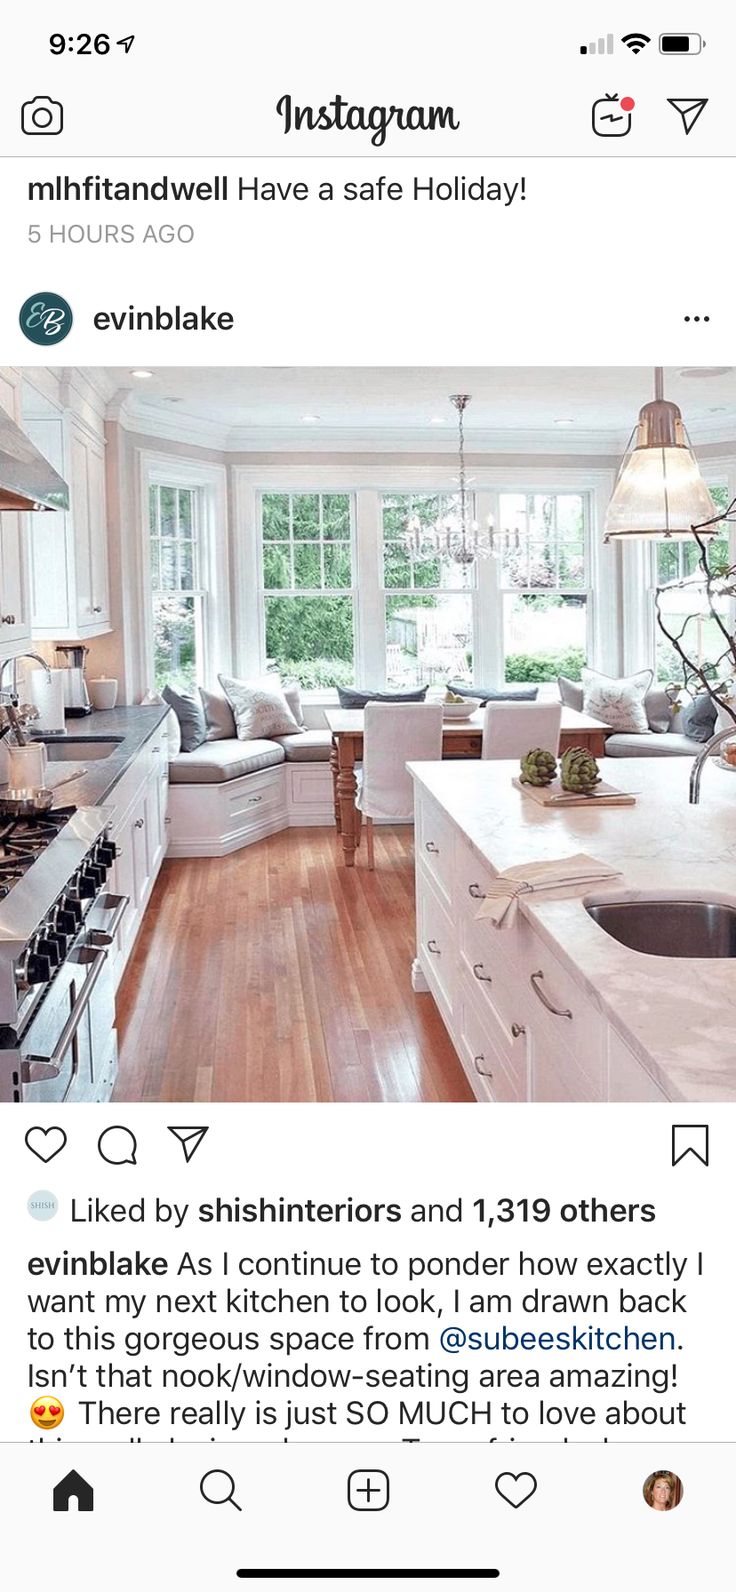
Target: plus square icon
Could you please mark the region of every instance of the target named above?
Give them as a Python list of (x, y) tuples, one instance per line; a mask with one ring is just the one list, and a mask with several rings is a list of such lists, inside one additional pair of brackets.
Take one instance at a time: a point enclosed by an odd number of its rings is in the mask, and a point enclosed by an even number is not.
[(382, 1470), (356, 1470), (349, 1474), (347, 1486), (348, 1506), (357, 1511), (382, 1511), (388, 1506), (390, 1489), (388, 1474)]

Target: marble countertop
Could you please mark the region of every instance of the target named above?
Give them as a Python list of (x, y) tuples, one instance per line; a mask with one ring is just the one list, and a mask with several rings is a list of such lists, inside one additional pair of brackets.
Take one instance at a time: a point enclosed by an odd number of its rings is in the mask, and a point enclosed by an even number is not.
[(650, 956), (631, 950), (614, 940), (587, 915), (581, 898), (623, 890), (652, 896), (676, 890), (698, 897), (715, 893), (736, 903), (736, 778), (711, 761), (703, 773), (700, 805), (688, 805), (690, 758), (600, 760), (603, 779), (638, 796), (635, 807), (545, 809), (511, 785), (519, 764), (502, 762), (410, 764), (414, 778), (458, 826), (479, 859), (495, 873), (529, 861), (552, 860), (582, 851), (621, 870), (621, 878), (556, 898), (521, 903), (521, 910), (673, 1100), (736, 1101), (736, 964), (730, 959), (696, 960)]
[[(55, 805), (96, 806), (107, 805), (117, 783), (136, 756), (170, 711), (166, 704), (151, 706), (129, 706), (93, 712), (83, 717), (66, 719), (67, 733), (63, 736), (46, 738), (48, 742), (62, 741), (70, 753), (78, 747), (78, 766), (85, 770), (79, 777), (61, 786)], [(92, 746), (96, 742), (121, 738), (109, 756), (85, 759), (85, 745)], [(75, 767), (75, 758), (69, 760), (48, 763), (49, 782), (54, 785)]]

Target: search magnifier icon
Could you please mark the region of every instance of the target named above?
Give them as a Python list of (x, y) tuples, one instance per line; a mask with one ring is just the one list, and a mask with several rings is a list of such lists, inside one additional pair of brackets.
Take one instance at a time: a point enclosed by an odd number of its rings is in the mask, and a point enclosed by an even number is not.
[(219, 1469), (213, 1469), (204, 1474), (200, 1482), (200, 1492), (205, 1501), (214, 1505), (231, 1504), (241, 1513), (241, 1507), (237, 1502), (234, 1495), (235, 1491), (235, 1480), (229, 1472)]

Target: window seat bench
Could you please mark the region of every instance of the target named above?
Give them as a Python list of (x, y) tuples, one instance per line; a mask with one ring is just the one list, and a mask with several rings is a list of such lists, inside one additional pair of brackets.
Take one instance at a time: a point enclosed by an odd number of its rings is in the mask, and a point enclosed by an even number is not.
[(328, 729), (307, 729), (272, 740), (243, 741), (227, 739), (206, 742), (193, 752), (176, 754), (169, 762), (170, 857), (222, 856), (285, 828), (330, 825), (335, 821), (330, 763), (331, 737)]

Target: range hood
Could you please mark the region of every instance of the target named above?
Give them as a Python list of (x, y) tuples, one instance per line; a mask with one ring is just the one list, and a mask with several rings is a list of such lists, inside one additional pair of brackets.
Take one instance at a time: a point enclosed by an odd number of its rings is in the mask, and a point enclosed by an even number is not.
[(0, 511), (23, 511), (66, 510), (69, 506), (69, 489), (63, 480), (13, 420), (0, 407)]

